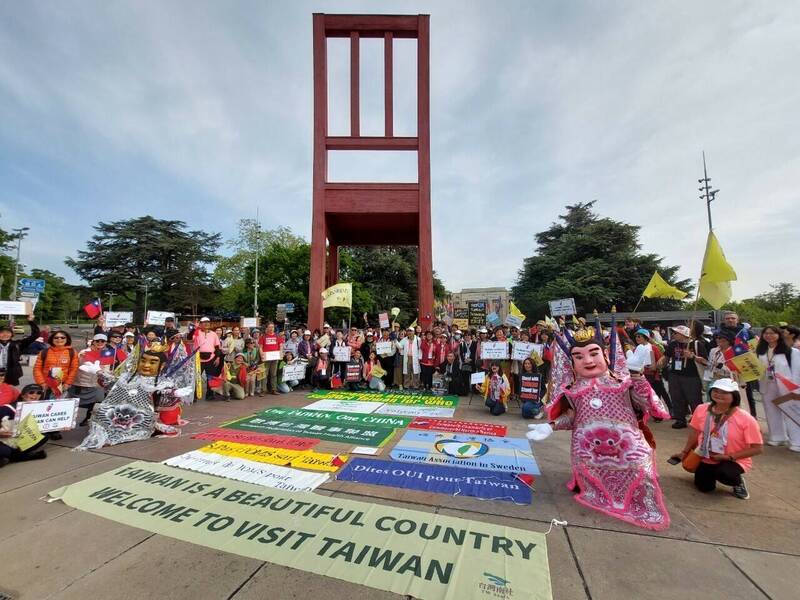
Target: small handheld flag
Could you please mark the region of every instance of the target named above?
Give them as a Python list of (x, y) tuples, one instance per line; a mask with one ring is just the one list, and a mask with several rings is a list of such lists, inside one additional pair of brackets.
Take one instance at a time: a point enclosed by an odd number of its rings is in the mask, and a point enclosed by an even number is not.
[(84, 312), (86, 313), (89, 319), (95, 319), (102, 314), (102, 307), (101, 302), (99, 298), (96, 298), (83, 307)]

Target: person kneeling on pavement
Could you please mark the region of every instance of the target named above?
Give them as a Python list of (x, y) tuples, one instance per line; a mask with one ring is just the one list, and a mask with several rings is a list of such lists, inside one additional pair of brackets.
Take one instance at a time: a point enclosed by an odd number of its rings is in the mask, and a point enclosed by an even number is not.
[(750, 498), (743, 474), (752, 468), (752, 457), (762, 452), (763, 439), (757, 421), (748, 413), (740, 409), (741, 397), (738, 384), (727, 377), (712, 382), (710, 393), (710, 403), (700, 405), (694, 410), (690, 424), (689, 436), (683, 451), (670, 457), (682, 461), (685, 469), (694, 473), (694, 483), (698, 490), (707, 494), (715, 490), (717, 482), (732, 487), (733, 495), (741, 499)]
[(509, 382), (498, 363), (495, 362), (490, 365), (490, 371), (485, 375), (483, 384), (476, 385), (476, 389), (485, 397), (485, 405), (490, 408), (490, 413), (494, 416), (498, 416), (506, 412), (506, 404), (511, 391)]
[(41, 400), (44, 394), (44, 389), (37, 384), (29, 384), (22, 389), (17, 398), (8, 403), (0, 405), (0, 467), (10, 462), (21, 462), (31, 460), (37, 460), (46, 458), (46, 452), (41, 448), (47, 443), (48, 439), (46, 435), (38, 442), (31, 447), (24, 450), (18, 448), (14, 434), (14, 422), (17, 410), (16, 405), (18, 401), (36, 401)]
[(222, 389), (224, 398), (226, 401), (231, 399), (240, 400), (245, 398), (247, 385), (247, 366), (245, 363), (245, 355), (242, 353), (236, 353), (232, 364), (225, 364), (223, 368), (223, 382)]

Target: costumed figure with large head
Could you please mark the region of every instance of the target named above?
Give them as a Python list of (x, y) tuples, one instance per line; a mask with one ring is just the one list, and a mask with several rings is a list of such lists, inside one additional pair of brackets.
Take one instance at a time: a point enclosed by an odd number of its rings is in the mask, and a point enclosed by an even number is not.
[(555, 335), (548, 410), (549, 424), (531, 425), (528, 437), (533, 440), (545, 439), (553, 430), (572, 430), (571, 452), (572, 478), (566, 487), (578, 493), (574, 498), (581, 504), (640, 527), (655, 530), (667, 529), (670, 522), (658, 480), (654, 451), (641, 429), (649, 417), (669, 418), (669, 412), (641, 373), (641, 365), (627, 364), (618, 339), (615, 320), (612, 320), (611, 333), (606, 344), (598, 319), (594, 326), (574, 333), (565, 330)]
[(166, 345), (152, 343), (146, 348), (141, 342), (114, 373), (101, 371), (98, 363), (86, 363), (79, 368), (87, 370), (96, 370), (100, 384), (109, 391), (104, 401), (96, 406), (89, 424), (90, 431), (77, 449), (92, 449), (132, 441), (147, 439), (155, 433), (174, 436), (180, 433), (178, 426), (184, 424), (180, 417), (182, 403), (191, 403), (194, 386), (194, 370), (193, 355), (187, 355), (182, 343), (169, 353)]

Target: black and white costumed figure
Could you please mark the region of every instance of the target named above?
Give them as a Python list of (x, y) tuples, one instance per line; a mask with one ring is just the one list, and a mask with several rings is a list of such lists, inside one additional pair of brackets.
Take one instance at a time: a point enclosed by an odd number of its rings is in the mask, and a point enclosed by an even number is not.
[(116, 374), (101, 371), (98, 363), (86, 363), (79, 368), (97, 372), (100, 384), (109, 391), (104, 401), (96, 406), (89, 425), (89, 433), (77, 449), (83, 450), (147, 439), (155, 433), (171, 436), (180, 435), (179, 425), (184, 424), (180, 419), (181, 403), (191, 403), (194, 387), (194, 370), (193, 355), (187, 355), (182, 343), (168, 355), (166, 345), (152, 344), (144, 350), (140, 343), (121, 366), (121, 371)]

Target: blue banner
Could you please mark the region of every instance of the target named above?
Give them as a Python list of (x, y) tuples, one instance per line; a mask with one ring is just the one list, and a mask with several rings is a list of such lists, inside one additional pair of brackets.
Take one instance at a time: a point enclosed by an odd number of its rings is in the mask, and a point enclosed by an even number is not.
[(337, 480), (341, 480), (445, 494), (453, 496), (460, 495), (477, 497), (482, 499), (511, 501), (517, 504), (531, 504), (532, 495), (530, 487), (518, 479), (514, 474), (422, 464), (405, 464), (389, 461), (351, 457), (347, 464), (336, 476)]

